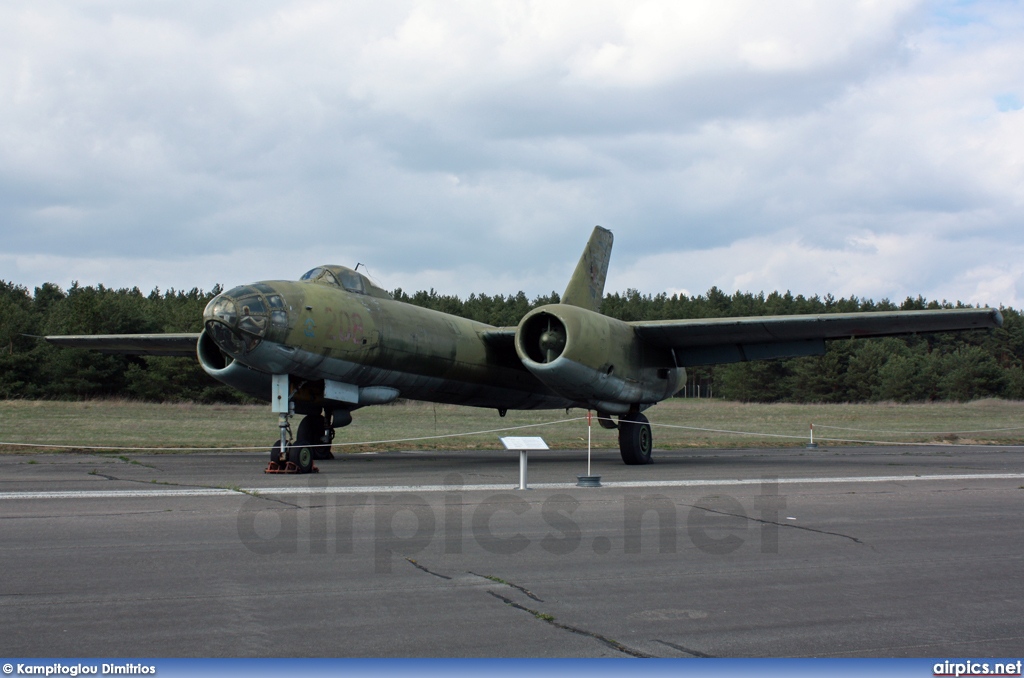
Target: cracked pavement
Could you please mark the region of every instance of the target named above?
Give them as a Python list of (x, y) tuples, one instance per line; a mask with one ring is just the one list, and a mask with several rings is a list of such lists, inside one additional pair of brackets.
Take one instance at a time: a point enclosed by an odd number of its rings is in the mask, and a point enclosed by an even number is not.
[[(597, 452), (593, 471), (604, 476), (605, 487), (513, 490), (519, 472), (513, 456), (494, 452), (388, 453), (317, 462), (322, 472), (311, 476), (263, 476), (263, 455), (8, 455), (0, 457), (0, 495), (29, 491), (70, 493), (57, 498), (0, 498), (2, 653), (8, 656), (469, 656), (606, 657), (1015, 655), (1024, 639), (1019, 602), (1024, 599), (1024, 479), (982, 477), (986, 474), (1024, 473), (1024, 451), (1010, 448), (907, 450), (896, 448), (658, 451), (651, 467), (624, 467), (615, 452)], [(569, 482), (585, 463), (585, 453), (566, 451), (531, 458), (531, 483)], [(621, 480), (726, 480), (760, 479), (750, 485), (615, 487)], [(218, 496), (88, 496), (89, 491), (221, 489)], [(490, 489), (462, 489), (483, 477), (496, 484)], [(775, 484), (771, 478), (804, 478), (807, 483)], [(971, 478), (920, 479), (971, 472)]]

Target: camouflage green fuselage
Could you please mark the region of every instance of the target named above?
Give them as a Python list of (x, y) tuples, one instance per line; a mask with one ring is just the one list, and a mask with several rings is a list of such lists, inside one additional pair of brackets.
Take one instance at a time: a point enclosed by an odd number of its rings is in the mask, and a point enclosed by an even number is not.
[(363, 292), (352, 292), (338, 285), (312, 281), (272, 281), (241, 287), (224, 294), (238, 306), (234, 332), (246, 337), (246, 341), (216, 341), (222, 352), (259, 374), (244, 373), (227, 363), (218, 375), (204, 359), (203, 345), (219, 321), (207, 309), (207, 327), (199, 356), (212, 375), (261, 398), (268, 398), (270, 374), (288, 374), (295, 379), (312, 381), (327, 380), (363, 390), (346, 400), (351, 407), (388, 401), (386, 388), (403, 398), (507, 409), (563, 408), (574, 404), (545, 387), (518, 360), (511, 340), (487, 336), (496, 327), (396, 301), (362, 278)]

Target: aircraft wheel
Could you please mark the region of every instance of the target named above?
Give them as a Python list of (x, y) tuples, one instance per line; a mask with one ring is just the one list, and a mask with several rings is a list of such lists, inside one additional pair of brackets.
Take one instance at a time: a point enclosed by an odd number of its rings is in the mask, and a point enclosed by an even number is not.
[(648, 420), (641, 412), (636, 414), (620, 415), (619, 420), (619, 444), (621, 457), (626, 465), (640, 465), (652, 463), (653, 438)]
[(283, 464), (287, 461), (287, 455), (281, 453), (281, 441), (277, 439), (270, 448), (270, 461), (274, 463)]
[(301, 445), (312, 445), (313, 458), (318, 460), (331, 459), (335, 459), (329, 446), (322, 446), (325, 429), (325, 418), (319, 414), (305, 416), (300, 423), (297, 431), (296, 438), (297, 443)]
[(312, 470), (313, 464), (313, 449), (307, 445), (299, 444), (295, 444), (288, 447), (288, 461), (294, 463), (301, 473), (308, 473)]

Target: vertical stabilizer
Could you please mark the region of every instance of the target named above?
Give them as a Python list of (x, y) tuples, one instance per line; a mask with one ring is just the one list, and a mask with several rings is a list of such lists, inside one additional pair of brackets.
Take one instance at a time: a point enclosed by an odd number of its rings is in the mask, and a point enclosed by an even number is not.
[(596, 225), (580, 260), (562, 297), (561, 303), (599, 312), (603, 298), (604, 289), (613, 241), (612, 231)]

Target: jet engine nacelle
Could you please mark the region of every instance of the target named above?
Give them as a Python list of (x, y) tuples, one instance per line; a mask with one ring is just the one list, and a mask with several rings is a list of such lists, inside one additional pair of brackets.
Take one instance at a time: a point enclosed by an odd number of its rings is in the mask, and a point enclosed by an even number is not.
[(197, 344), (198, 361), (205, 372), (215, 379), (231, 387), (263, 400), (268, 400), (271, 394), (272, 382), (271, 375), (256, 371), (245, 366), (224, 354), (204, 329)]
[(648, 345), (641, 341), (629, 324), (580, 307), (559, 304), (536, 308), (520, 320), (515, 339), (516, 351), (524, 366), (543, 383), (559, 395), (608, 413), (625, 413), (634, 405), (646, 405), (658, 402), (674, 394), (685, 380), (685, 370), (676, 366), (671, 351)]

